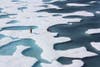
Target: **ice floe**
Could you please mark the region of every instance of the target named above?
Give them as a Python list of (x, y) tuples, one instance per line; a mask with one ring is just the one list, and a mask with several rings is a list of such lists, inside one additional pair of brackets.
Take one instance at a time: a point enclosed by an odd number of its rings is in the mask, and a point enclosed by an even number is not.
[(96, 28), (98, 29), (88, 29), (85, 33), (87, 34), (91, 34), (100, 33), (100, 28)]
[(96, 56), (98, 54), (88, 51), (87, 51), (85, 47), (79, 47), (81, 48), (76, 48), (63, 51), (57, 51), (58, 53), (59, 54), (65, 57), (76, 58), (83, 58), (87, 57)]
[(70, 6), (74, 6), (79, 7), (82, 6), (80, 7), (85, 6), (91, 6), (89, 4), (85, 4), (73, 3), (69, 3), (65, 5)]
[(84, 65), (83, 61), (79, 60), (74, 60), (73, 59), (72, 64), (67, 65), (63, 65), (56, 61), (54, 61), (50, 64), (41, 63), (43, 64), (40, 64), (44, 67), (82, 67)]
[(100, 42), (91, 42), (91, 45), (96, 49), (99, 51), (100, 51)]

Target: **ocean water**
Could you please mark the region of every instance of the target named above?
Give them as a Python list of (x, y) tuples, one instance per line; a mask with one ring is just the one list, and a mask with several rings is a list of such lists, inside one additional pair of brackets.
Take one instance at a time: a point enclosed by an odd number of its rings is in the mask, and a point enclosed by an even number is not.
[(5, 35), (0, 34), (0, 39), (1, 39), (6, 36), (3, 36)]
[[(17, 49), (17, 46), (21, 45), (29, 47), (21, 52), (22, 55), (26, 57), (36, 58), (37, 60), (35, 64), (31, 64), (33, 65), (31, 67), (46, 67), (45, 65), (43, 66), (42, 63), (48, 65), (48, 67), (50, 67), (49, 65), (53, 66), (56, 67), (76, 67), (74, 66), (66, 66), (73, 64), (73, 60), (80, 60), (84, 63), (82, 66), (76, 65), (78, 67), (100, 67), (100, 49), (98, 50), (91, 45), (91, 42), (100, 42), (100, 30), (99, 33), (87, 34), (85, 33), (90, 29), (95, 29), (95, 30), (100, 28), (100, 1), (98, 0), (37, 0), (29, 0), (31, 1), (25, 0), (11, 0), (7, 1), (5, 0), (1, 0), (0, 3), (0, 4), (5, 2), (6, 4), (0, 5), (0, 43), (1, 41), (0, 48), (0, 56), (13, 56)], [(49, 42), (51, 46), (53, 44), (52, 48), (50, 47), (54, 53), (47, 53), (46, 55), (49, 55), (53, 57), (53, 55), (52, 54), (56, 53), (58, 56), (60, 53), (57, 54), (56, 52), (59, 51), (66, 51), (72, 49), (83, 47), (85, 47), (87, 51), (97, 54), (96, 56), (86, 56), (82, 58), (73, 57), (63, 56), (58, 57), (51, 59), (47, 56), (42, 56), (43, 52), (46, 52), (43, 50), (49, 51)], [(53, 43), (53, 40), (51, 41), (52, 38), (57, 39), (55, 38), (59, 38), (60, 37), (68, 37), (72, 39), (70, 41), (60, 42)], [(12, 40), (5, 44), (2, 40), (3, 38), (7, 38), (13, 38)], [(48, 39), (50, 33), (57, 33), (57, 35), (53, 35), (53, 36), (50, 35), (51, 39)], [(59, 63), (59, 65), (55, 64), (51, 64), (55, 61)], [(73, 19), (81, 19), (80, 21), (76, 21)], [(39, 40), (37, 39), (38, 35), (40, 35), (39, 37), (40, 39)], [(44, 37), (44, 41), (43, 42), (42, 36)], [(38, 43), (38, 42), (42, 43), (42, 45)], [(39, 46), (44, 46), (45, 48), (41, 47)], [(46, 47), (44, 45), (46, 42)], [(47, 59), (45, 59), (45, 57), (49, 58)], [(77, 52), (74, 53), (77, 55)], [(23, 35), (23, 31), (25, 31), (24, 33)], [(50, 59), (51, 61), (47, 60)], [(17, 65), (14, 66), (18, 67)], [(11, 34), (9, 33), (10, 31), (11, 33)], [(72, 5), (67, 5), (70, 4)], [(29, 31), (31, 32), (26, 32)], [(99, 44), (96, 45), (98, 45), (100, 46)], [(3, 42), (3, 46), (2, 44)]]
[[(100, 54), (99, 56), (100, 52), (91, 46), (90, 42), (94, 41), (95, 42), (100, 42), (100, 33), (97, 33), (89, 35), (85, 34), (85, 30), (86, 31), (89, 29), (95, 29), (100, 28), (100, 14), (96, 14), (95, 12), (100, 10), (98, 7), (100, 6), (99, 0), (95, 0), (95, 2), (90, 4), (88, 3), (92, 1), (93, 0), (67, 0), (65, 1), (61, 1), (63, 2), (57, 1), (50, 4), (52, 4), (57, 6), (61, 8), (59, 9), (46, 9), (40, 10), (40, 12), (45, 11), (51, 13), (69, 13), (77, 11), (88, 11), (94, 13), (95, 16), (91, 17), (75, 16), (77, 15), (67, 16), (63, 16), (61, 17), (66, 19), (69, 18), (79, 18), (83, 19), (78, 23), (78, 22), (70, 24), (60, 24), (52, 26), (48, 28), (48, 31), (53, 32), (55, 32), (59, 34), (56, 37), (68, 36), (69, 37), (72, 39), (71, 41), (62, 43), (57, 43), (54, 45), (54, 49), (57, 50), (66, 50), (75, 48), (84, 46), (86, 47), (88, 51), (90, 51), (94, 52), (98, 54), (98, 56), (93, 57), (89, 57), (82, 59), (85, 63), (84, 66), (81, 67), (98, 67), (100, 66), (99, 63), (100, 61), (99, 60)], [(72, 7), (70, 6), (66, 6), (66, 3), (75, 3), (88, 4), (91, 6), (80, 7), (76, 7), (72, 6)], [(62, 59), (64, 60), (60, 60), (61, 62), (64, 61), (64, 63), (66, 59)], [(71, 23), (70, 21), (69, 23)]]

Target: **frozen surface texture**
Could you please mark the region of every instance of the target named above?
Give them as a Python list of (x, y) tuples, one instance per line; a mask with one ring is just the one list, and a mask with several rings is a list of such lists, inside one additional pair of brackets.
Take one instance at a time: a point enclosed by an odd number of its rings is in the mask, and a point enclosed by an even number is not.
[(3, 67), (100, 67), (100, 1), (98, 0), (0, 0), (0, 66)]

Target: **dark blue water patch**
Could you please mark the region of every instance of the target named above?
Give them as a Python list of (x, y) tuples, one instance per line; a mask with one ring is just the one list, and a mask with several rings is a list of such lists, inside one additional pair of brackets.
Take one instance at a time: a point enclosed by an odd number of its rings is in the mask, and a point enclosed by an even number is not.
[[(57, 25), (54, 25), (48, 28), (48, 31), (50, 31), (50, 32), (58, 32), (58, 33), (61, 33), (62, 35), (70, 36), (71, 37), (71, 36), (74, 36), (77, 35), (78, 33), (82, 35), (84, 35), (85, 31), (87, 31), (88, 29), (93, 29), (93, 28), (96, 29), (96, 28), (100, 28), (100, 23), (96, 23), (96, 22), (95, 23), (72, 23), (72, 25), (69, 25), (69, 24), (57, 24)], [(74, 33), (72, 33), (73, 31)], [(74, 34), (76, 34), (74, 35)], [(80, 32), (80, 33), (79, 32)]]
[(25, 30), (32, 29), (36, 29), (38, 27), (36, 26), (13, 26), (9, 27), (5, 27), (1, 29), (1, 31), (4, 30)]
[(86, 16), (88, 17), (83, 16), (73, 15), (69, 16), (65, 16), (61, 17), (66, 19), (67, 17), (67, 19), (70, 18), (79, 18), (83, 19), (92, 18), (92, 16)]
[(88, 3), (92, 1), (100, 1), (98, 0), (67, 0), (67, 2), (69, 2), (73, 3), (71, 2), (76, 3)]
[(97, 1), (93, 3), (89, 3), (92, 1), (95, 1), (93, 0), (65, 0), (61, 1), (57, 1), (50, 3), (47, 4), (52, 4), (59, 7), (66, 7), (67, 2), (68, 3), (72, 3), (85, 4), (89, 4), (92, 5), (90, 4), (100, 3), (99, 0), (98, 0), (94, 0)]
[(75, 7), (71, 8), (73, 7), (68, 8), (70, 7), (63, 9), (64, 8), (59, 9), (55, 8), (44, 9), (36, 11), (38, 12), (42, 12), (55, 13), (67, 13), (74, 12), (80, 10), (80, 11), (84, 9), (82, 8), (73, 8)]
[(56, 17), (57, 16), (63, 16), (60, 14), (56, 14), (52, 15)]
[(80, 10), (80, 11), (84, 8), (79, 9), (81, 8), (77, 9), (79, 8), (69, 8), (63, 9), (62, 7), (62, 9), (50, 8), (48, 9), (39, 10), (36, 12), (42, 12), (55, 13), (67, 13), (74, 12)]
[[(90, 42), (94, 41), (96, 42), (100, 42), (100, 33), (92, 34), (91, 35), (84, 33), (89, 29), (95, 29), (100, 28), (100, 15), (95, 13), (96, 11), (100, 11), (100, 1), (98, 0), (66, 0), (64, 1), (57, 1), (50, 3), (46, 3), (46, 5), (50, 5), (49, 4), (56, 6), (61, 8), (60, 9), (54, 8), (46, 8), (36, 11), (39, 12), (45, 12), (59, 14), (64, 13), (62, 14), (70, 13), (78, 11), (87, 11), (92, 13), (96, 15), (95, 16), (87, 17), (79, 16), (75, 15), (69, 16), (63, 16), (62, 18), (66, 19), (67, 18), (81, 18), (83, 19), (79, 22), (81, 23), (75, 23), (69, 22), (67, 23), (72, 23), (72, 25), (70, 24), (60, 24), (54, 25), (50, 27), (47, 29), (49, 32), (53, 32), (58, 33), (55, 37), (55, 38), (60, 37), (70, 37), (71, 39), (71, 41), (59, 43), (54, 44), (54, 49), (57, 50), (63, 50), (61, 51), (66, 50), (80, 47), (84, 47), (88, 50), (87, 51), (95, 52), (94, 53), (100, 54), (100, 51), (96, 50), (95, 48), (91, 46)], [(85, 64), (83, 67), (100, 67), (100, 63), (99, 65), (100, 61), (99, 61), (100, 56), (94, 56), (96, 57), (91, 57), (83, 58), (83, 60)], [(91, 6), (83, 6), (79, 7), (73, 6), (75, 7), (65, 5), (68, 3), (73, 3), (84, 4), (88, 4)], [(64, 59), (60, 60), (62, 59), (59, 59), (61, 63), (64, 63), (65, 61)], [(93, 3), (89, 3), (92, 1), (97, 1)], [(70, 61), (69, 59), (68, 61)]]
[(25, 6), (21, 7), (20, 7), (17, 9), (23, 11), (28, 8)]
[(97, 56), (91, 57), (90, 57), (82, 59), (84, 63), (84, 66), (81, 67), (100, 67), (100, 55)]
[(42, 5), (39, 7), (43, 7), (47, 8), (49, 6), (45, 4), (46, 5)]
[[(62, 28), (62, 31), (68, 31), (69, 29), (69, 33), (72, 29), (72, 31), (83, 31), (84, 34), (83, 28), (84, 30), (96, 28), (100, 28), (100, 21), (99, 23), (100, 19), (100, 15), (96, 15), (92, 17), (82, 17), (85, 19), (81, 19), (83, 20), (79, 23), (72, 23), (72, 25), (66, 24), (60, 24), (49, 27), (48, 29), (48, 31), (54, 32), (58, 31), (57, 30), (61, 31)], [(73, 18), (78, 17), (83, 18), (79, 16), (73, 16), (75, 17)], [(49, 30), (51, 27), (52, 29), (53, 30)], [(66, 27), (67, 29), (67, 30), (65, 29)], [(76, 30), (74, 30), (74, 29), (75, 29)], [(79, 29), (80, 29), (81, 30), (79, 30)], [(54, 30), (55, 30), (56, 31), (54, 31)]]
[(56, 60), (59, 62), (64, 65), (68, 64), (72, 64), (72, 61), (73, 59), (65, 57), (60, 57)]
[(100, 22), (99, 23), (100, 19), (100, 15), (99, 14), (95, 14), (95, 16), (91, 17), (85, 18), (80, 22), (85, 23), (95, 23), (99, 24)]
[[(82, 23), (80, 24), (91, 23), (91, 24), (95, 23), (99, 24), (100, 22), (99, 23), (100, 19), (100, 15), (98, 14), (94, 14), (94, 16), (81, 16), (75, 15), (63, 16), (62, 18), (66, 19), (67, 17), (67, 19), (70, 18), (81, 18), (83, 20), (79, 21)], [(69, 23), (71, 23), (70, 21)]]
[(89, 35), (84, 33), (89, 29), (91, 29), (95, 28), (93, 29), (100, 28), (100, 23), (73, 23), (72, 25), (64, 24), (62, 24), (54, 25), (48, 28), (48, 31), (53, 32), (55, 32), (59, 34), (57, 35), (58, 37), (65, 36), (66, 38), (66, 36), (71, 38), (73, 40), (66, 42), (61, 43), (57, 43), (54, 45), (54, 49), (59, 50), (64, 50), (80, 47), (84, 46), (88, 49), (87, 50), (95, 52), (99, 52), (93, 48), (90, 43), (91, 42), (95, 41), (96, 42), (100, 42), (100, 33), (93, 34)]
[(99, 0), (61, 0), (63, 1), (58, 0), (58, 1), (53, 2), (56, 4), (60, 4), (61, 2), (61, 4), (64, 3), (62, 4), (69, 3), (91, 3), (89, 2), (94, 1), (99, 2)]
[[(88, 22), (76, 23), (72, 23), (72, 25), (66, 24), (60, 24), (54, 25), (48, 28), (49, 33), (50, 32), (55, 32), (59, 34), (56, 36), (56, 38), (59, 37), (65, 36), (66, 38), (66, 36), (71, 38), (73, 40), (66, 42), (58, 43), (54, 44), (54, 49), (57, 50), (66, 50), (80, 47), (84, 47), (88, 50), (87, 51), (95, 52), (94, 53), (100, 54), (100, 51), (97, 50), (91, 46), (90, 42), (96, 41), (94, 42), (100, 42), (100, 33), (90, 34), (92, 35), (85, 34), (85, 30), (86, 31), (89, 29), (100, 28), (100, 24), (98, 20), (98, 22), (92, 22), (92, 19), (91, 22), (86, 21)], [(88, 59), (84, 59), (85, 65), (83, 67), (99, 67), (99, 60), (97, 56), (97, 59), (96, 56), (93, 60), (90, 56), (90, 59), (88, 56)], [(66, 61), (67, 60), (62, 59), (64, 60), (59, 61), (62, 63)], [(95, 66), (95, 64), (98, 64), (98, 65)], [(92, 66), (92, 62), (94, 65)], [(93, 62), (96, 61), (97, 60), (97, 62)]]
[[(36, 11), (38, 12), (42, 12), (55, 13), (69, 13), (79, 11), (84, 11), (82, 10), (91, 12), (95, 13), (96, 10), (100, 11), (98, 10), (100, 10), (99, 5), (100, 7), (100, 3), (97, 2), (92, 4), (88, 4), (91, 6), (85, 6), (81, 7), (83, 6), (76, 7), (70, 6), (68, 6), (65, 4), (69, 2), (65, 1), (56, 1), (58, 2), (49, 3), (58, 7), (60, 7), (60, 9), (52, 8), (47, 8)], [(81, 1), (82, 0), (80, 0), (80, 1)], [(83, 2), (83, 4), (84, 4), (84, 3)]]
[(8, 24), (13, 24), (19, 22), (16, 20), (12, 20), (8, 22), (6, 23)]
[(78, 7), (66, 6), (66, 8), (59, 8), (61, 9), (53, 8), (49, 8), (36, 11), (38, 12), (42, 12), (55, 13), (69, 13), (79, 11), (87, 11), (95, 13), (95, 10), (99, 10), (98, 11), (100, 10), (99, 8), (100, 4), (99, 6), (95, 6), (91, 7), (91, 6), (82, 7)]

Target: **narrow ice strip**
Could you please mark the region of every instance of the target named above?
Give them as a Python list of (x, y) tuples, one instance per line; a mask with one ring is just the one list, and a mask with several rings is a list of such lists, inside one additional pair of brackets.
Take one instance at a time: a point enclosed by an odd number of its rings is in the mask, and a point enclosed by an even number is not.
[(96, 11), (97, 14), (100, 14), (100, 11)]
[(100, 42), (91, 42), (92, 47), (93, 47), (99, 51), (100, 51)]
[(23, 56), (21, 53), (23, 50), (28, 48), (30, 48), (25, 46), (19, 45), (21, 46), (17, 46), (17, 50), (16, 51), (13, 55), (14, 56), (0, 56), (0, 66), (5, 67), (9, 67), (7, 66), (12, 67), (32, 67), (32, 65), (36, 63), (37, 59), (29, 57)]
[(82, 67), (84, 65), (83, 61), (79, 60), (73, 60), (72, 63), (73, 64), (63, 65), (60, 63), (56, 61), (54, 61), (50, 64), (41, 63), (42, 67)]
[(62, 56), (72, 58), (83, 58), (87, 57), (96, 56), (98, 54), (88, 51), (87, 51), (85, 47), (81, 47), (79, 48), (71, 49), (64, 51), (55, 51), (58, 52), (59, 56)]
[(66, 17), (67, 22), (79, 22), (83, 19), (79, 18), (69, 18), (67, 19)]
[(44, 67), (63, 67), (63, 65), (56, 61), (53, 61), (51, 64), (41, 63), (41, 66)]
[(87, 6), (91, 6), (89, 4), (85, 4), (75, 3), (68, 3), (65, 5), (70, 6), (80, 7)]
[(61, 9), (60, 7), (49, 4), (48, 3), (48, 8), (47, 6), (48, 10), (50, 8)]
[(67, 1), (65, 0), (51, 0), (49, 1), (44, 1), (42, 2), (51, 3), (56, 2), (57, 1), (61, 1), (59, 2), (63, 1)]
[(91, 2), (88, 2), (92, 4), (98, 2), (96, 1), (89, 1)]
[(85, 33), (87, 34), (91, 34), (100, 33), (100, 28), (96, 28), (98, 29), (88, 29)]
[(59, 38), (55, 38), (55, 43), (57, 43), (66, 42), (71, 40), (71, 38), (67, 37), (57, 37)]
[(94, 16), (94, 13), (86, 11), (78, 11), (70, 13), (62, 14), (62, 16), (71, 16), (75, 15), (80, 16)]

